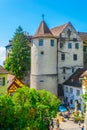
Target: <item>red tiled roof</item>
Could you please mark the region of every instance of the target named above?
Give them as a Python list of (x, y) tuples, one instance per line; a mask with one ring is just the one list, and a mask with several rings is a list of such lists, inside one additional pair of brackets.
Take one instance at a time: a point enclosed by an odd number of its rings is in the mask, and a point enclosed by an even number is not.
[(83, 77), (87, 77), (87, 70), (80, 76)]
[(63, 25), (52, 28), (51, 31), (53, 35), (58, 37), (60, 34), (65, 28), (69, 23), (70, 25), (69, 21), (68, 23), (64, 24)]
[(41, 37), (54, 37), (50, 30), (45, 22), (46, 21), (42, 21), (40, 24), (40, 27), (39, 25), (38, 29), (35, 34), (33, 38), (39, 37), (43, 36)]
[(82, 39), (85, 44), (87, 44), (87, 33), (85, 32), (80, 32), (78, 33), (79, 35)]
[(80, 80), (79, 82), (79, 78), (86, 76), (87, 76), (87, 68), (80, 68), (78, 69), (77, 69), (75, 73), (70, 76), (69, 79), (64, 82), (64, 85), (68, 85), (77, 87), (81, 87), (82, 86)]
[(0, 65), (0, 74), (8, 74), (9, 72)]
[(10, 86), (15, 79), (15, 76), (11, 74), (8, 74), (8, 78), (7, 81), (8, 79), (7, 83), (8, 81), (8, 86)]

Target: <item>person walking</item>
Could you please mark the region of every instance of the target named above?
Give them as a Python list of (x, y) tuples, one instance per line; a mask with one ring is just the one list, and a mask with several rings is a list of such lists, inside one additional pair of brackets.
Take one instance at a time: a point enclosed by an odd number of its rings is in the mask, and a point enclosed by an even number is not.
[(81, 123), (82, 122), (78, 121), (79, 128), (81, 125)]
[(84, 130), (84, 125), (82, 125), (81, 128), (81, 130)]

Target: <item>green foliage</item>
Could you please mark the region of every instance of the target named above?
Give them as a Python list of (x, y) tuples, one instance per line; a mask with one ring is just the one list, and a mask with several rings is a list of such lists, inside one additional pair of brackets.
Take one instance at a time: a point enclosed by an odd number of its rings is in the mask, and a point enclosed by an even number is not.
[[(4, 130), (9, 128), (13, 130), (20, 130), (18, 129), (25, 130), (27, 129), (32, 130), (47, 130), (48, 125), (50, 120), (54, 117), (56, 116), (57, 112), (58, 105), (60, 104), (60, 100), (58, 100), (56, 96), (45, 90), (40, 90), (30, 89), (27, 87), (22, 87), (24, 88), (19, 88), (12, 97), (6, 95), (2, 96), (0, 96), (0, 115), (1, 113), (3, 117), (0, 119), (1, 129), (4, 128)], [(1, 114), (0, 116), (1, 118)]]
[(82, 96), (85, 100), (86, 103), (87, 101), (87, 93), (83, 94)]
[(17, 29), (15, 34), (12, 40), (11, 46), (12, 45), (10, 52), (10, 54), (9, 58), (7, 58), (6, 62), (4, 67), (9, 71), (13, 72), (14, 75), (20, 79), (23, 79), (26, 74), (27, 74), (29, 69), (30, 69), (30, 52), (29, 41), (27, 36), (23, 31), (21, 27), (19, 25), (18, 29)]
[(12, 130), (13, 127), (14, 129), (14, 117), (13, 119), (14, 113), (14, 105), (10, 96), (6, 95), (1, 95), (0, 98), (0, 129), (2, 130), (3, 127), (4, 129), (5, 130), (8, 128), (10, 128)]
[(5, 64), (4, 67), (6, 69), (9, 71), (11, 71), (10, 68), (10, 67), (12, 63), (11, 64), (11, 59), (10, 58), (6, 58)]
[(83, 97), (84, 101), (84, 112), (86, 112), (86, 108), (87, 96), (87, 91), (86, 89), (86, 93), (81, 95)]

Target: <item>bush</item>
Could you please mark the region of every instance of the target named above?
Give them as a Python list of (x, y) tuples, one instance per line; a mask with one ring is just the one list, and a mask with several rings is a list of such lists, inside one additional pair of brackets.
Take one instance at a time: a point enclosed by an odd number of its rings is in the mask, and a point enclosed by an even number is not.
[(83, 122), (84, 120), (84, 115), (82, 115), (80, 111), (77, 111), (72, 114), (72, 115), (74, 122), (78, 123), (78, 121), (79, 121)]
[(60, 104), (60, 100), (58, 100), (56, 96), (45, 90), (40, 90), (30, 89), (27, 87), (22, 87), (24, 88), (19, 88), (12, 97), (11, 97), (7, 95), (0, 96), (0, 130), (4, 130), (8, 129), (13, 130), (20, 130), (18, 129), (24, 130), (28, 129), (29, 130), (47, 130), (48, 128), (49, 122), (52, 118), (56, 116), (57, 112), (57, 109)]

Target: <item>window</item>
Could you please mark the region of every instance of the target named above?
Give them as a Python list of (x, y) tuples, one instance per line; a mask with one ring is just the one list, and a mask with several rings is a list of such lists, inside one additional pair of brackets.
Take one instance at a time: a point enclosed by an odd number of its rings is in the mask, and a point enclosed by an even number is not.
[(73, 56), (73, 60), (77, 60), (77, 54), (74, 54)]
[(60, 48), (63, 48), (63, 44), (64, 43), (60, 42)]
[(80, 90), (77, 90), (76, 93), (77, 96), (81, 95), (80, 94)]
[(39, 46), (43, 46), (43, 39), (39, 39)]
[(45, 54), (43, 53), (45, 52), (41, 51), (41, 55)]
[(73, 91), (73, 88), (70, 88), (70, 92), (72, 95)]
[(65, 60), (65, 54), (61, 54), (61, 60)]
[(77, 38), (73, 38), (73, 41), (76, 42), (77, 40)]
[(50, 43), (51, 46), (54, 46), (54, 40), (51, 40)]
[(0, 86), (4, 86), (5, 84), (5, 77), (0, 77)]
[(83, 50), (85, 53), (87, 48), (85, 47), (87, 46), (83, 46)]
[(75, 43), (75, 48), (78, 49), (79, 49), (79, 43)]
[(72, 47), (72, 43), (68, 43), (68, 48), (71, 49)]
[(45, 82), (42, 80), (40, 80), (40, 82)]
[(69, 28), (67, 31), (68, 36), (69, 38), (71, 34), (71, 30)]
[(68, 87), (66, 87), (66, 92), (68, 92)]
[(65, 67), (63, 67), (63, 68), (63, 72), (65, 75), (66, 71)]
[(72, 73), (74, 73), (74, 68), (72, 68)]

